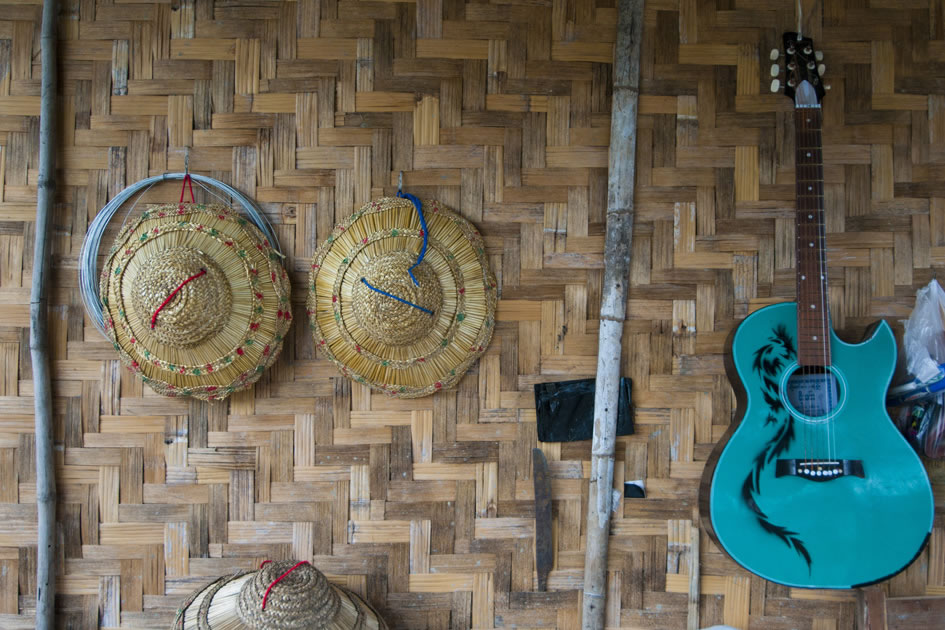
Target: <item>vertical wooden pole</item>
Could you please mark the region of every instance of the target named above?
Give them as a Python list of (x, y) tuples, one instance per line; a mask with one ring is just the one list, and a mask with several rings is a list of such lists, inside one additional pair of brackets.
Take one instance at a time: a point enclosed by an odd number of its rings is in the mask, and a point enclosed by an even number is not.
[(698, 630), (699, 626), (700, 580), (700, 529), (699, 522), (694, 520), (691, 526), (691, 536), (689, 558), (689, 586), (687, 616), (687, 630)]
[(36, 493), (38, 522), (36, 628), (40, 630), (50, 630), (54, 627), (55, 573), (56, 492), (54, 470), (51, 381), (47, 345), (47, 316), (48, 234), (55, 200), (56, 182), (55, 166), (57, 74), (56, 69), (58, 0), (44, 0), (41, 33), (41, 97), (39, 163), (34, 252), (32, 271), (30, 311), (30, 344), (34, 397), (36, 466)]
[(607, 550), (613, 499), (612, 492), (623, 324), (625, 318), (634, 213), (634, 187), (636, 136), (639, 92), (640, 50), (643, 27), (643, 0), (618, 0), (618, 20), (615, 53), (611, 133), (609, 158), (608, 202), (605, 247), (603, 290), (600, 317), (600, 326), (587, 526), (582, 625), (582, 630), (601, 630), (604, 626), (607, 573)]
[(857, 589), (857, 612), (856, 629), (861, 630), (886, 630), (887, 626), (886, 594), (882, 586), (872, 585), (864, 588)]

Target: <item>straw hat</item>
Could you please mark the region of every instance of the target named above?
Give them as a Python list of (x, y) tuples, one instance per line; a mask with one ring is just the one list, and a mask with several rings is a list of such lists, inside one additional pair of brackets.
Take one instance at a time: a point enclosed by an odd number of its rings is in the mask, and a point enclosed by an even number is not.
[(322, 573), (309, 564), (289, 562), (267, 562), (258, 571), (242, 572), (221, 578), (192, 594), (177, 613), (172, 630), (302, 630), (388, 630), (387, 624), (372, 607), (352, 591), (330, 583)]
[(203, 399), (221, 399), (233, 392), (249, 387), (276, 358), (291, 320), (289, 301), (290, 285), (278, 254), (254, 225), (223, 205), (182, 203), (154, 206), (119, 234), (103, 265), (100, 290), (107, 332), (123, 362), (157, 393), (169, 396), (190, 396)]
[(422, 203), (422, 215), (410, 199), (382, 198), (365, 205), (339, 225), (314, 254), (307, 308), (317, 347), (335, 364), (345, 376), (391, 395), (410, 399), (454, 386), (485, 349), (492, 337), (497, 296), (495, 278), (488, 264), (481, 235), (470, 222), (434, 200)]

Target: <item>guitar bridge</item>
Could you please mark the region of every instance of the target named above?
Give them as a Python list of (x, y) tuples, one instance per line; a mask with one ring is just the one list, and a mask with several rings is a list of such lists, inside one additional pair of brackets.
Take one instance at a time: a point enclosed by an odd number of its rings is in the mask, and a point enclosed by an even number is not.
[(778, 459), (776, 463), (775, 477), (792, 476), (801, 477), (813, 481), (827, 481), (846, 476), (865, 477), (862, 460), (817, 460), (795, 459)]

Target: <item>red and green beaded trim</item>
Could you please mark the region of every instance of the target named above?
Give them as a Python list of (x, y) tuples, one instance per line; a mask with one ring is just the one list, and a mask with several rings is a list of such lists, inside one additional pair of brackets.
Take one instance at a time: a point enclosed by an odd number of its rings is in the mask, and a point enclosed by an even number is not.
[[(118, 275), (136, 251), (158, 236), (181, 230), (202, 232), (229, 247), (235, 247), (235, 242), (220, 231), (186, 219), (189, 215), (199, 213), (212, 213), (219, 219), (237, 224), (268, 262), (269, 279), (279, 303), (274, 337), (266, 343), (253, 334), (260, 326), (264, 312), (263, 303), (266, 289), (259, 279), (260, 269), (248, 262), (248, 252), (244, 249), (234, 250), (242, 261), (253, 293), (250, 319), (241, 343), (219, 359), (207, 364), (179, 366), (159, 358), (150, 358), (150, 350), (142, 349), (142, 356), (147, 357), (149, 364), (166, 371), (199, 377), (227, 367), (255, 345), (265, 344), (260, 352), (260, 363), (238, 375), (230, 385), (177, 387), (158, 378), (145, 376), (136, 358), (129, 354), (118, 342), (115, 329), (116, 321), (111, 317), (106, 318), (106, 330), (121, 358), (131, 372), (136, 373), (156, 392), (171, 397), (188, 396), (212, 400), (220, 399), (252, 385), (280, 354), (285, 336), (291, 323), (290, 286), (287, 274), (281, 264), (281, 257), (257, 228), (243, 217), (223, 206), (186, 203), (159, 206), (146, 210), (133, 224), (123, 228), (111, 249), (102, 273), (102, 304), (109, 312), (108, 291), (109, 276)], [(134, 242), (134, 247), (124, 246), (145, 220), (165, 217), (182, 219), (172, 226), (161, 226), (142, 233)], [(126, 314), (119, 308), (119, 326), (123, 329), (132, 343), (136, 342)], [(115, 256), (123, 245), (126, 250), (119, 255), (116, 267)]]
[(434, 359), (446, 348), (454, 337), (459, 326), (465, 317), (465, 287), (463, 275), (452, 255), (442, 243), (432, 238), (428, 238), (428, 251), (436, 251), (446, 262), (453, 276), (456, 280), (459, 293), (456, 310), (447, 329), (444, 334), (440, 344), (427, 354), (406, 360), (393, 360), (378, 356), (359, 345), (347, 327), (341, 311), (342, 304), (339, 298), (347, 271), (361, 251), (369, 245), (383, 239), (400, 236), (422, 238), (417, 230), (395, 229), (376, 232), (362, 242), (344, 258), (342, 265), (337, 272), (332, 297), (332, 311), (343, 339), (360, 354), (386, 367), (402, 369)]
[[(253, 345), (257, 341), (254, 332), (259, 328), (264, 313), (263, 302), (264, 297), (263, 290), (259, 286), (258, 269), (249, 264), (245, 250), (234, 250), (241, 260), (252, 291), (251, 313), (247, 328), (242, 337), (241, 343), (213, 362), (200, 365), (178, 365), (152, 356), (151, 351), (146, 348), (141, 349), (141, 355), (152, 365), (161, 369), (183, 374), (189, 373), (198, 376), (205, 372), (210, 373), (232, 363), (234, 359), (244, 353), (244, 347)], [(176, 232), (202, 232), (227, 247), (234, 248), (234, 240), (222, 235), (218, 230), (211, 228), (207, 229), (203, 224), (180, 221), (175, 226), (162, 228), (156, 227), (141, 234), (137, 239), (134, 247), (125, 249), (117, 258), (112, 273), (119, 278), (115, 293), (121, 296), (122, 273), (127, 264), (142, 247), (149, 241), (160, 236), (172, 234)], [(129, 343), (136, 344), (137, 340), (125, 310), (118, 305), (118, 324), (128, 337)], [(113, 326), (117, 323), (110, 318), (108, 323)]]

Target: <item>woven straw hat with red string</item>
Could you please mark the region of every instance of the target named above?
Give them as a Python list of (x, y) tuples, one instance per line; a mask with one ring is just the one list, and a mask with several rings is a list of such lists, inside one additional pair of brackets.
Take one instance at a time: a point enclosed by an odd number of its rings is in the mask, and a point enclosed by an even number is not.
[(338, 367), (345, 376), (392, 396), (407, 398), (421, 397), (454, 386), (485, 350), (493, 334), (497, 295), (495, 278), (489, 266), (481, 236), (470, 222), (436, 201), (422, 202), (410, 194), (399, 198), (382, 198), (366, 204), (336, 228), (315, 253), (311, 273), (307, 309), (317, 348)]
[(290, 323), (289, 282), (278, 252), (250, 221), (223, 204), (180, 203), (152, 206), (117, 236), (101, 271), (100, 294), (107, 333), (124, 363), (158, 394), (216, 400), (252, 385), (279, 354)]
[(192, 594), (178, 612), (172, 630), (386, 630), (388, 626), (373, 607), (352, 591), (329, 582), (323, 574), (307, 562), (267, 562), (257, 571), (241, 572), (221, 578)]

